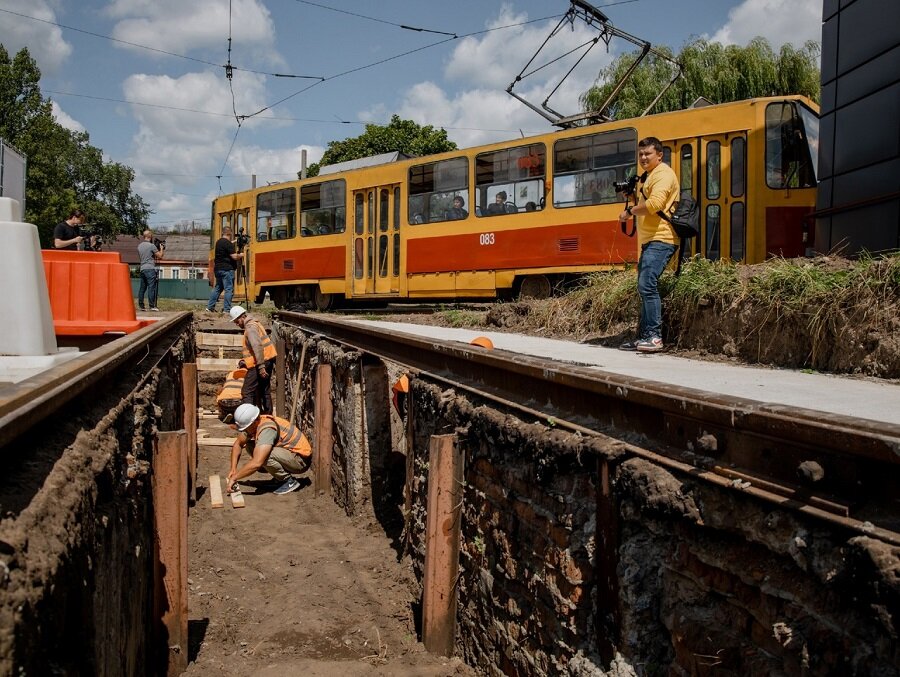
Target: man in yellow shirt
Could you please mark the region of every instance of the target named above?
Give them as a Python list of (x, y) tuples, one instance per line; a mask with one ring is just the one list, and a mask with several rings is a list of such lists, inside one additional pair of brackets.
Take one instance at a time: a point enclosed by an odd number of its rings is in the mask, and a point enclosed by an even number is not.
[(637, 231), (640, 249), (638, 268), (638, 292), (641, 298), (641, 309), (637, 340), (624, 343), (619, 349), (652, 353), (662, 351), (664, 347), (662, 339), (662, 306), (658, 288), (658, 280), (677, 248), (675, 234), (669, 222), (660, 217), (658, 212), (671, 214), (680, 193), (678, 180), (673, 170), (663, 162), (663, 145), (657, 137), (647, 137), (638, 143), (638, 161), (644, 173), (639, 182), (636, 205), (627, 207), (619, 216), (619, 221), (623, 223), (633, 216), (637, 218)]

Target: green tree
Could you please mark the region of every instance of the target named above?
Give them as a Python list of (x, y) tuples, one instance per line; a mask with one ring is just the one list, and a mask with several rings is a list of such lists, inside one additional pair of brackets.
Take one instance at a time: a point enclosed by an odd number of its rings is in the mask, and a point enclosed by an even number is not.
[[(746, 46), (728, 45), (698, 39), (686, 44), (676, 58), (682, 65), (682, 75), (663, 96), (651, 112), (662, 112), (684, 109), (701, 96), (715, 103), (723, 103), (757, 97), (791, 94), (802, 94), (818, 102), (820, 93), (819, 44), (811, 40), (799, 49), (787, 44), (776, 54), (766, 39), (757, 37)], [(614, 120), (639, 116), (671, 80), (675, 72), (671, 63), (650, 53), (635, 71), (614, 100), (603, 113)], [(585, 111), (597, 110), (639, 54), (635, 52), (620, 56), (600, 72), (597, 84), (582, 95), (581, 104)], [(659, 51), (672, 57), (672, 50), (662, 46)]]
[(456, 149), (456, 144), (448, 139), (446, 131), (442, 129), (436, 130), (431, 125), (421, 126), (410, 120), (404, 120), (394, 114), (388, 125), (367, 124), (363, 133), (356, 137), (330, 142), (319, 163), (313, 163), (308, 169), (308, 176), (317, 176), (320, 166), (338, 163), (390, 152), (401, 152), (411, 156), (421, 156), (439, 153)]
[(22, 49), (12, 58), (0, 43), (0, 137), (25, 155), (27, 160), (25, 221), (38, 225), (42, 246), (51, 246), (53, 228), (75, 206), (85, 211), (90, 222), (103, 234), (110, 235), (120, 232), (138, 232), (144, 228), (150, 212), (146, 203), (132, 189), (134, 171), (121, 163), (104, 162), (101, 150), (91, 145), (87, 133), (71, 131), (63, 127), (53, 118), (51, 101), (42, 97), (39, 85), (41, 73), (27, 49)]

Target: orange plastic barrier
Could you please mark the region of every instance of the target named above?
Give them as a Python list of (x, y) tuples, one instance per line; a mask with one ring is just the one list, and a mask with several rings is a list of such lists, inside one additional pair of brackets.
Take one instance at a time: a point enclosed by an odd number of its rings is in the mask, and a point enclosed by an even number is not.
[(98, 336), (109, 333), (131, 333), (149, 324), (153, 320), (137, 320), (132, 293), (128, 265), (122, 262), (118, 252), (92, 252), (61, 250), (42, 250), (42, 254), (56, 336)]

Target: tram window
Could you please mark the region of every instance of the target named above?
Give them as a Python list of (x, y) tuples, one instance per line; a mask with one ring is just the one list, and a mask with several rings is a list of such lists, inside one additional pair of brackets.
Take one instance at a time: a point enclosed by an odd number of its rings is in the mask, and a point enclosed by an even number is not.
[(367, 258), (368, 274), (368, 278), (372, 279), (374, 278), (373, 255), (373, 238), (371, 235), (366, 238)]
[(360, 237), (356, 237), (354, 244), (354, 278), (358, 280), (363, 279), (364, 267), (364, 254), (363, 250), (364, 246), (364, 240)]
[(813, 187), (816, 185), (815, 165), (813, 161), (813, 155), (818, 156), (818, 119), (804, 107), (802, 118), (793, 104), (789, 102), (768, 104), (766, 111), (766, 181), (768, 186), (775, 189)]
[(745, 187), (745, 169), (746, 165), (745, 154), (746, 143), (743, 137), (738, 137), (731, 140), (731, 197), (740, 197), (744, 195)]
[(459, 194), (468, 205), (468, 158), (460, 157), (410, 167), (409, 177), (408, 218), (411, 225), (450, 220), (454, 197)]
[(378, 249), (379, 265), (378, 269), (379, 271), (378, 275), (381, 279), (387, 277), (388, 271), (388, 235), (383, 234), (379, 236), (379, 245)]
[(707, 170), (706, 174), (707, 198), (712, 199), (716, 199), (720, 197), (721, 193), (721, 144), (717, 141), (710, 141), (707, 145)]
[(394, 191), (393, 218), (393, 230), (398, 231), (400, 227), (400, 188), (395, 186)]
[(671, 167), (672, 165), (671, 161), (672, 153), (672, 148), (668, 146), (663, 146), (663, 157), (662, 161)]
[(686, 190), (693, 191), (693, 145), (687, 144), (681, 147), (680, 166), (680, 187), (682, 191)]
[(400, 235), (396, 231), (393, 235), (393, 251), (394, 255), (393, 260), (393, 276), (398, 277), (400, 273)]
[(381, 232), (386, 232), (389, 228), (389, 224), (390, 192), (386, 189), (381, 189), (379, 195), (379, 215), (378, 230)]
[(286, 188), (259, 194), (257, 198), (256, 233), (257, 241), (263, 241), (291, 237), (295, 236), (296, 193), (293, 188)]
[(720, 221), (721, 209), (719, 205), (708, 205), (706, 212), (706, 258), (717, 261), (720, 257)]
[(360, 235), (364, 232), (364, 199), (362, 193), (357, 193), (355, 197), (354, 212), (354, 230), (355, 234)]
[[(306, 237), (324, 235), (344, 232), (346, 227), (345, 186), (345, 181), (343, 179), (303, 186), (300, 193), (301, 213), (301, 236)], [(355, 226), (359, 229), (359, 218)], [(360, 196), (357, 196), (357, 205)]]
[(731, 204), (730, 225), (730, 259), (733, 261), (743, 261), (745, 254), (745, 214), (743, 202), (735, 202)]
[[(526, 203), (542, 204), (545, 196), (546, 150), (544, 144), (530, 144), (522, 146), (483, 153), (476, 156), (475, 162), (476, 182), (476, 216), (525, 212)], [(497, 195), (502, 192), (507, 194), (501, 205), (497, 201)]]
[(554, 149), (553, 199), (556, 207), (571, 207), (595, 204), (608, 204), (620, 201), (621, 197), (616, 194), (612, 184), (617, 181), (623, 181), (636, 172), (637, 158), (637, 133), (635, 129), (623, 129), (613, 131), (565, 139), (555, 142)]

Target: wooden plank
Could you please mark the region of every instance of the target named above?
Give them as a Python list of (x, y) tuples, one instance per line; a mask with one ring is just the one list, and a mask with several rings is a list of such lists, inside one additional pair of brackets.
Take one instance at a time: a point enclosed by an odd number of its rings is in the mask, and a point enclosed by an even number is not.
[(198, 488), (197, 473), (198, 464), (197, 441), (198, 419), (197, 413), (198, 397), (198, 390), (197, 367), (195, 363), (184, 363), (182, 367), (182, 380), (184, 429), (186, 430), (188, 448), (187, 452), (188, 474), (189, 485), (188, 492), (190, 499), (195, 501)]
[(179, 675), (187, 668), (188, 650), (187, 516), (188, 512), (187, 470), (187, 433), (184, 429), (159, 433), (153, 454), (152, 493), (155, 537), (154, 578), (154, 614), (156, 635), (160, 640), (156, 645), (162, 653), (156, 655), (160, 666), (166, 666), (166, 670), (157, 670), (170, 675)]
[(230, 494), (232, 505), (234, 509), (241, 508), (245, 508), (245, 503), (243, 495), (240, 491), (236, 491)]
[(209, 482), (211, 506), (213, 508), (222, 508), (224, 505), (220, 475), (211, 475), (209, 478)]
[(243, 334), (238, 332), (232, 333), (220, 333), (198, 332), (196, 335), (196, 340), (198, 347), (204, 348), (215, 347), (233, 347), (238, 348), (242, 346)]
[(197, 439), (200, 446), (229, 447), (232, 447), (234, 442), (234, 438), (224, 438), (202, 437)]
[(228, 372), (238, 368), (239, 357), (221, 359), (217, 358), (197, 357), (197, 367), (199, 371), (215, 371)]
[(457, 601), (456, 583), (459, 572), (460, 526), (463, 489), (463, 456), (454, 434), (431, 436), (429, 446), (428, 491), (426, 509), (426, 542), (422, 612), (423, 643), (430, 652), (444, 656), (452, 656), (455, 644)]
[(332, 375), (332, 366), (328, 364), (320, 364), (317, 368), (316, 374), (315, 417), (315, 446), (313, 458), (316, 494), (331, 494), (331, 467), (333, 447), (333, 405), (331, 397)]
[(285, 418), (284, 414), (285, 410), (285, 387), (286, 383), (285, 378), (285, 367), (286, 361), (285, 352), (286, 348), (284, 339), (279, 332), (274, 331), (273, 335), (276, 351), (275, 378), (275, 391), (274, 414), (281, 418)]

